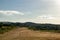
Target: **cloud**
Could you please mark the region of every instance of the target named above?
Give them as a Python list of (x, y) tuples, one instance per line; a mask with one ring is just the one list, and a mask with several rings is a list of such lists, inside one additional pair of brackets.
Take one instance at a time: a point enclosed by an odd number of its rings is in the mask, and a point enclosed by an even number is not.
[(0, 14), (9, 15), (17, 14), (22, 15), (24, 15), (24, 13), (17, 11), (0, 11)]
[(38, 23), (48, 23), (59, 24), (60, 23), (60, 19), (57, 18), (57, 17), (50, 15), (41, 15), (39, 16), (38, 16), (34, 18), (26, 20), (27, 21)]
[(44, 19), (42, 20), (47, 19), (45, 20), (50, 19), (55, 19), (53, 16), (49, 15), (40, 15), (42, 16), (37, 16), (37, 19)]
[(17, 21), (21, 19), (23, 17), (24, 13), (23, 12), (15, 11), (0, 11), (0, 21), (6, 21), (4, 20), (10, 21), (12, 21), (15, 20), (13, 21), (17, 20)]

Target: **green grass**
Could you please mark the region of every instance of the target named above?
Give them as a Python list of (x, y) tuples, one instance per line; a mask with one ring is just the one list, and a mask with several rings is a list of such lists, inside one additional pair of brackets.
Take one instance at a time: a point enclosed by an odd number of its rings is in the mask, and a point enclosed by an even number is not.
[(60, 30), (49, 30), (45, 29), (47, 30), (41, 29), (39, 29), (39, 30), (34, 27), (28, 27), (28, 29), (35, 31), (40, 31), (47, 32), (51, 32), (60, 33)]
[(0, 29), (0, 34), (2, 34), (11, 30), (15, 28), (16, 27), (10, 26), (2, 26)]

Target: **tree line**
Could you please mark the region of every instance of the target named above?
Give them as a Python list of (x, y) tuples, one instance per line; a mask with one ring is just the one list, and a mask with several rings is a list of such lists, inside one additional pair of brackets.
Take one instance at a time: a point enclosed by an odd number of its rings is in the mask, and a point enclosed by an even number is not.
[(15, 22), (0, 22), (0, 33), (4, 33), (6, 31), (10, 30), (14, 28), (23, 27), (27, 27), (28, 29), (37, 30), (51, 30), (52, 31), (53, 30), (59, 32), (60, 32), (60, 25), (58, 24), (49, 24), (47, 23), (43, 24), (39, 23), (27, 22), (23, 23), (17, 22), (13, 23)]
[(12, 26), (17, 27), (25, 27), (32, 28), (38, 30), (60, 30), (60, 25), (56, 24), (41, 24), (30, 22), (23, 23), (15, 22), (17, 23), (9, 22), (0, 22), (0, 28), (3, 26), (8, 26), (8, 27), (10, 26), (14, 27)]

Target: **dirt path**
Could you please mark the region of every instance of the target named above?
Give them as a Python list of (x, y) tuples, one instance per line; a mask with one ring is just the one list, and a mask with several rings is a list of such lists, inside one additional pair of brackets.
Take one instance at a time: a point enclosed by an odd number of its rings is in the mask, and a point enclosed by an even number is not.
[(44, 32), (35, 31), (29, 30), (26, 28), (18, 28), (16, 29), (15, 29), (2, 35), (0, 35), (0, 40), (60, 40), (60, 34), (58, 33), (56, 33)]

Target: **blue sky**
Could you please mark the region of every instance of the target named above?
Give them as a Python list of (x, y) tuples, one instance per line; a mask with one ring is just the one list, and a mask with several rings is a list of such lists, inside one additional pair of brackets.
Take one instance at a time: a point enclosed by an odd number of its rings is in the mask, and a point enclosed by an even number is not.
[(34, 0), (0, 0), (0, 5), (1, 5), (0, 9), (5, 10), (12, 10), (25, 11), (31, 11), (36, 9), (40, 9), (41, 6), (39, 5), (42, 5), (38, 3), (41, 3), (37, 0), (38, 1)]
[[(60, 19), (59, 18), (60, 18), (60, 14), (59, 16), (60, 13), (59, 9), (60, 11), (60, 0), (0, 0), (0, 21), (8, 21), (21, 22), (29, 22), (27, 21), (32, 22), (40, 22), (38, 23), (42, 22), (40, 23), (46, 22), (51, 23), (49, 22), (53, 23), (57, 23), (60, 22), (60, 21), (59, 21), (60, 20)], [(57, 20), (55, 19), (59, 19)]]

